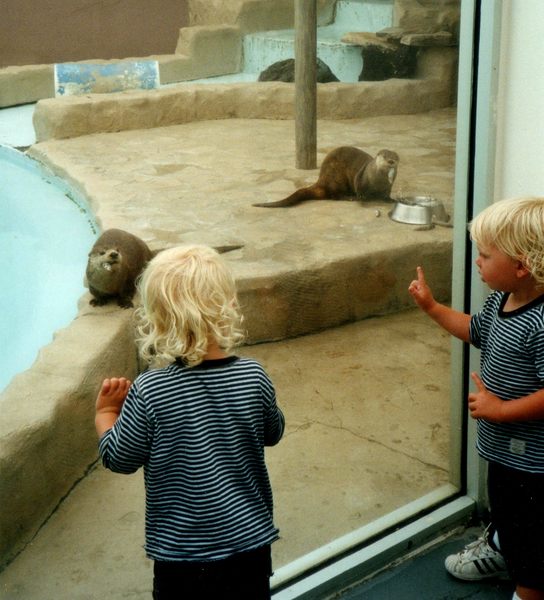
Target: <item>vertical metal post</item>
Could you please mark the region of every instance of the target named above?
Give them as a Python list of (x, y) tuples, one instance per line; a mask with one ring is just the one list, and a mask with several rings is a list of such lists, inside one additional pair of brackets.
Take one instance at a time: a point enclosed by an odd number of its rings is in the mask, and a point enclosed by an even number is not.
[[(473, 160), (473, 214), (477, 214), (495, 200), (496, 120), (496, 105), (498, 89), (498, 74), (500, 54), (503, 2), (480, 2), (479, 42), (477, 52), (476, 106), (475, 111)], [(486, 504), (486, 468), (483, 460), (475, 455), (476, 424), (474, 419), (468, 418), (468, 422), (467, 493), (478, 501), (481, 507)], [(474, 266), (476, 249), (473, 244), (469, 247), (471, 252), (470, 312), (473, 313), (480, 309), (489, 292), (487, 287), (483, 284)], [(469, 353), (469, 368), (466, 374), (467, 386), (474, 389), (468, 373), (473, 371), (480, 372), (480, 353), (472, 346)]]
[(296, 167), (303, 169), (316, 169), (316, 147), (317, 143), (316, 112), (316, 57), (317, 19), (316, 0), (295, 0), (295, 129), (296, 151)]

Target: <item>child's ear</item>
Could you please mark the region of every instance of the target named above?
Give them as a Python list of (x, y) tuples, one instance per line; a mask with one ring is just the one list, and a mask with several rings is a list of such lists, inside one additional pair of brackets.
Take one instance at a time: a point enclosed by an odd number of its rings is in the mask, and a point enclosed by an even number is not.
[(520, 260), (521, 261), (517, 261), (516, 271), (516, 275), (518, 278), (522, 278), (530, 275), (530, 271), (525, 262)]

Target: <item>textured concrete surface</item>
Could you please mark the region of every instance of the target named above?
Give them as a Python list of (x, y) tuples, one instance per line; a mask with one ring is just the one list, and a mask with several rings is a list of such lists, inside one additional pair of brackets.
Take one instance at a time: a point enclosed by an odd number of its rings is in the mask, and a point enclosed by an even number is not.
[(33, 538), (36, 531), (55, 509), (59, 502), (85, 473), (88, 467), (96, 458), (96, 436), (93, 430), (94, 414), (93, 399), (102, 380), (111, 369), (129, 378), (134, 377), (138, 369), (136, 352), (133, 347), (133, 331), (130, 311), (113, 310), (108, 307), (103, 312), (74, 320), (70, 326), (57, 333), (53, 342), (40, 350), (38, 357), (31, 368), (16, 376), (1, 394), (0, 445), (0, 567)]
[[(449, 338), (416, 310), (363, 321), (318, 334), (244, 348), (240, 353), (252, 356), (263, 362), (275, 383), (280, 404), (286, 415), (287, 429), (283, 441), (266, 452), (274, 492), (277, 522), (282, 537), (273, 547), (275, 569), (427, 493), (448, 481), (449, 392)], [(128, 476), (109, 473), (98, 465), (76, 486), (24, 551), (0, 575), (0, 596), (4, 600), (42, 600), (52, 598), (79, 600), (107, 598), (149, 599), (152, 582), (151, 562), (144, 557), (143, 544), (144, 497), (142, 472)]]
[[(129, 229), (157, 248), (189, 241), (220, 245), (238, 243), (244, 247), (227, 255), (238, 281), (251, 341), (262, 341), (306, 334), (302, 337), (249, 347), (246, 352), (262, 359), (274, 377), (290, 425), (285, 441), (270, 453), (282, 539), (275, 548), (278, 566), (445, 483), (448, 478), (448, 340), (411, 310), (406, 288), (417, 264), (422, 263), (439, 297), (449, 297), (452, 229), (439, 227), (425, 232), (387, 219), (388, 204), (319, 200), (288, 209), (252, 208), (252, 201), (275, 200), (316, 179), (317, 172), (294, 169), (294, 127), (291, 121), (230, 120), (201, 122), (147, 130), (95, 135), (36, 144), (29, 152), (84, 191), (103, 226)], [(84, 297), (78, 319), (84, 335), (60, 335), (42, 355), (56, 358), (14, 380), (0, 399), (2, 405), (0, 470), (4, 482), (2, 504), (2, 561), (27, 547), (0, 577), (8, 598), (55, 598), (54, 592), (39, 596), (44, 587), (73, 585), (73, 598), (104, 597), (108, 584), (120, 592), (109, 597), (131, 597), (123, 581), (149, 585), (141, 544), (141, 486), (137, 477), (122, 482), (117, 498), (117, 478), (98, 469), (84, 476), (96, 453), (91, 414), (97, 385), (103, 376), (133, 374), (135, 355), (130, 339), (130, 314), (114, 307), (92, 308)], [(393, 192), (435, 194), (452, 212), (455, 112), (449, 109), (431, 113), (318, 122), (318, 163), (334, 147), (353, 144), (373, 153), (386, 146), (400, 153), (401, 164)], [(36, 530), (79, 478), (84, 478), (35, 538)], [(381, 314), (351, 326), (341, 324)], [(97, 538), (92, 543), (88, 530), (97, 529)], [(89, 500), (78, 499), (91, 486)], [(50, 554), (54, 547), (59, 549), (58, 560)], [(315, 510), (316, 520), (305, 520)], [(47, 385), (40, 383), (47, 372)]]

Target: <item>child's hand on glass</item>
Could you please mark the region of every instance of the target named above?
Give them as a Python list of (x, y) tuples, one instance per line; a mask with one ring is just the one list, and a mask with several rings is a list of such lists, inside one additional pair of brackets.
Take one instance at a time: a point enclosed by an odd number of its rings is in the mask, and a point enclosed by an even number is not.
[(96, 401), (96, 413), (99, 414), (111, 413), (119, 415), (123, 404), (131, 384), (131, 381), (123, 377), (119, 378), (106, 378), (103, 382)]

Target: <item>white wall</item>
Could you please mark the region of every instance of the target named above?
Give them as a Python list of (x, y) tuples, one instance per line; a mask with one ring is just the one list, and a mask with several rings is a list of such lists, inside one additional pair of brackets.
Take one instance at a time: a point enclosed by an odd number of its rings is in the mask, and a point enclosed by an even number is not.
[(495, 200), (526, 195), (544, 196), (544, 45), (544, 2), (540, 0), (503, 0), (503, 9), (497, 109), (497, 146), (495, 178)]

